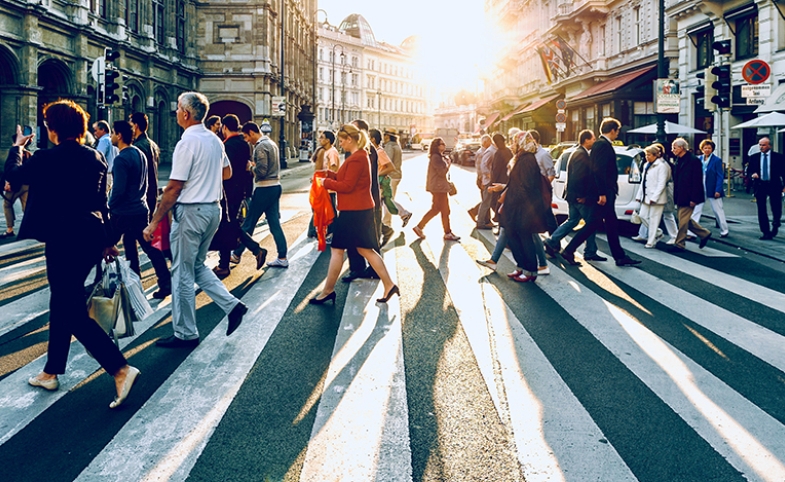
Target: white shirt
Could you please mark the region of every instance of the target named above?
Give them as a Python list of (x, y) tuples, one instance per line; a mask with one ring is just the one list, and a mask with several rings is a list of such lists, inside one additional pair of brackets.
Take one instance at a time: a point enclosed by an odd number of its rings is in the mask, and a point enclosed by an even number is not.
[(477, 163), (479, 175), (483, 186), (490, 185), (491, 181), (492, 161), (497, 149), (495, 145), (491, 144), (487, 149), (484, 149), (480, 157), (480, 162)]
[(107, 163), (108, 167), (108, 172), (112, 173), (113, 167), (113, 162), (115, 157), (119, 151), (116, 147), (112, 145), (111, 140), (111, 136), (108, 134), (106, 134), (100, 138), (96, 147), (97, 150), (103, 154)]
[(177, 202), (185, 204), (218, 202), (221, 198), (222, 188), (222, 174), (223, 168), (230, 165), (229, 160), (225, 153), (224, 146), (220, 139), (201, 123), (189, 127), (185, 130), (173, 153), (172, 167), (170, 176), (170, 180), (184, 181), (185, 183)]

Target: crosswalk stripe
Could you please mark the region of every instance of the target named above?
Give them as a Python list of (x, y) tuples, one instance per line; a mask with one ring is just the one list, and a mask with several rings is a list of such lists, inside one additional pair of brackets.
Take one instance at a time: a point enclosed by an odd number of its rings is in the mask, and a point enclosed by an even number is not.
[[(375, 299), (384, 295), (383, 284), (377, 281), (359, 280), (352, 283), (342, 316), (333, 351), (306, 454), (300, 480), (310, 482), (350, 480), (367, 481), (412, 481), (411, 452), (409, 444), (408, 413), (404, 376), (401, 321), (399, 297), (394, 297), (386, 304), (377, 304)], [(386, 266), (395, 283), (396, 262), (395, 249), (384, 256)]]
[(729, 276), (725, 273), (656, 249), (646, 249), (636, 243), (622, 238), (622, 245), (625, 250), (656, 262), (660, 264), (699, 279), (708, 280), (716, 286), (733, 293), (743, 293), (745, 297), (758, 303), (781, 312), (785, 314), (785, 294), (737, 277)]
[(497, 380), (493, 375), (484, 377), (500, 413), (505, 414), (511, 424), (519, 460), (527, 481), (580, 481), (593, 480), (632, 481), (636, 480), (630, 469), (611, 445), (603, 442), (606, 437), (562, 379), (493, 286), (486, 280), (476, 281), (481, 272), (465, 250), (455, 249), (450, 251), (449, 262), (439, 267), (479, 363), (486, 366), (483, 374), (493, 370), (492, 360), (498, 360), (501, 379)]
[(130, 481), (137, 480), (185, 480), (251, 368), (291, 303), (294, 296), (319, 254), (313, 242), (307, 242), (302, 235), (292, 246), (289, 253), (289, 269), (272, 272), (259, 279), (242, 299), (250, 308), (245, 321), (233, 336), (225, 337), (225, 321), (219, 324), (156, 391), (104, 449), (78, 477), (79, 481), (104, 480)]
[[(598, 263), (586, 269), (595, 269), (637, 290), (666, 307), (695, 323), (713, 332), (784, 372), (785, 372), (785, 353), (782, 349), (785, 344), (785, 337), (725, 309), (664, 281), (642, 270), (619, 267), (606, 263)], [(717, 273), (718, 277), (733, 278), (725, 273)], [(712, 283), (718, 279), (713, 277)]]
[(751, 480), (776, 481), (785, 479), (785, 426), (743, 397), (701, 366), (650, 331), (633, 317), (603, 299), (559, 269), (553, 269), (551, 275), (537, 282), (540, 287), (577, 321), (584, 327), (733, 466)]
[(17, 281), (44, 273), (46, 269), (43, 257), (37, 257), (32, 259), (26, 260), (0, 269), (0, 288), (4, 288)]

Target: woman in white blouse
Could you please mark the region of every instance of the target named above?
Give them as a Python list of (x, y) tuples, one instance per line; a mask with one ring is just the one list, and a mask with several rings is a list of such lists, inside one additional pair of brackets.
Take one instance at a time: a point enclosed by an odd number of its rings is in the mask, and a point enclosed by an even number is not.
[(667, 200), (666, 185), (671, 176), (671, 170), (669, 165), (661, 156), (660, 150), (654, 146), (648, 146), (645, 150), (647, 160), (650, 164), (646, 170), (641, 188), (635, 199), (641, 203), (640, 214), (641, 221), (648, 227), (648, 238), (645, 248), (652, 248), (656, 247), (658, 229)]

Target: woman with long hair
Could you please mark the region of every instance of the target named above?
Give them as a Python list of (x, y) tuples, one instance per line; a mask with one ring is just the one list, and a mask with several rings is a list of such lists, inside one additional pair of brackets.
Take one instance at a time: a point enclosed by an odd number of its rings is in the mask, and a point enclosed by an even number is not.
[[(64, 373), (72, 336), (76, 337), (110, 375), (114, 377), (116, 396), (109, 408), (120, 406), (128, 395), (140, 370), (130, 366), (121, 352), (99, 325), (88, 316), (85, 297), (85, 281), (91, 269), (104, 257), (110, 260), (119, 253), (110, 243), (107, 231), (108, 212), (107, 201), (107, 163), (99, 152), (83, 145), (89, 115), (75, 101), (59, 100), (44, 106), (43, 113), (49, 139), (56, 147), (36, 151), (26, 162), (22, 163), (22, 149), (34, 135), (24, 136), (19, 128), (6, 162), (13, 165), (9, 173), (13, 183), (29, 185), (29, 198), (19, 235), (19, 239), (35, 239), (45, 244), (46, 269), (50, 292), (49, 339), (46, 364), (42, 373), (27, 380), (30, 385), (52, 391), (59, 388), (57, 376)], [(64, 216), (59, 206), (67, 200), (68, 215)]]
[(550, 200), (545, 198), (542, 187), (541, 174), (534, 154), (537, 149), (537, 144), (531, 134), (527, 132), (517, 136), (519, 140), (515, 163), (511, 170), (509, 182), (503, 195), (501, 213), (501, 223), (506, 231), (512, 253), (518, 268), (507, 276), (517, 282), (530, 282), (537, 279), (538, 267), (533, 234), (547, 231), (546, 209), (550, 209)]
[(317, 178), (317, 182), (323, 182), (324, 187), (337, 193), (338, 216), (334, 222), (331, 256), (326, 279), (321, 293), (308, 301), (312, 304), (323, 304), (329, 300), (335, 301), (336, 295), (334, 290), (344, 259), (344, 251), (348, 248), (356, 248), (357, 252), (366, 259), (383, 283), (385, 296), (376, 302), (386, 303), (393, 295), (400, 294), (399, 289), (392, 281), (381, 257), (374, 249), (378, 249), (378, 239), (376, 235), (374, 212), (374, 201), (371, 194), (371, 173), (369, 156), (366, 150), (368, 139), (365, 132), (350, 124), (346, 124), (337, 133), (339, 144), (350, 155), (336, 172), (324, 170), (325, 179)]
[(440, 214), (444, 232), (444, 239), (450, 241), (458, 241), (460, 237), (452, 233), (449, 219), (450, 211), (448, 194), (450, 190), (448, 175), (450, 164), (449, 158), (445, 155), (446, 145), (442, 138), (436, 136), (429, 147), (429, 160), (426, 183), (426, 190), (432, 194), (432, 205), (430, 209), (413, 229), (415, 233), (420, 239), (424, 239), (425, 235), (422, 230), (428, 222), (438, 214)]

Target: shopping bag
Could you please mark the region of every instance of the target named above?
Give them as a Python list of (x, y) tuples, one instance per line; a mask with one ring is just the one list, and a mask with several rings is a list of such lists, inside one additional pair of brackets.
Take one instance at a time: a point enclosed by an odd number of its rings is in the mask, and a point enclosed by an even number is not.
[(164, 252), (170, 249), (169, 237), (171, 228), (169, 217), (166, 214), (155, 229), (151, 243), (153, 247), (163, 252)]
[(113, 328), (116, 320), (119, 304), (119, 297), (107, 296), (102, 283), (97, 283), (94, 288), (87, 301), (88, 313), (89, 317), (95, 321), (107, 334), (111, 334)]
[(132, 320), (132, 312), (128, 292), (119, 267), (119, 262), (110, 264), (102, 263), (103, 267), (101, 283), (97, 283), (87, 301), (88, 314), (104, 331), (115, 339), (115, 344), (119, 338), (135, 335)]
[(130, 304), (131, 309), (132, 321), (140, 321), (145, 319), (149, 316), (153, 314), (153, 310), (150, 305), (144, 293), (140, 278), (134, 271), (130, 269), (130, 264), (126, 258), (116, 258), (120, 272), (120, 276), (124, 283), (127, 293), (127, 298)]

